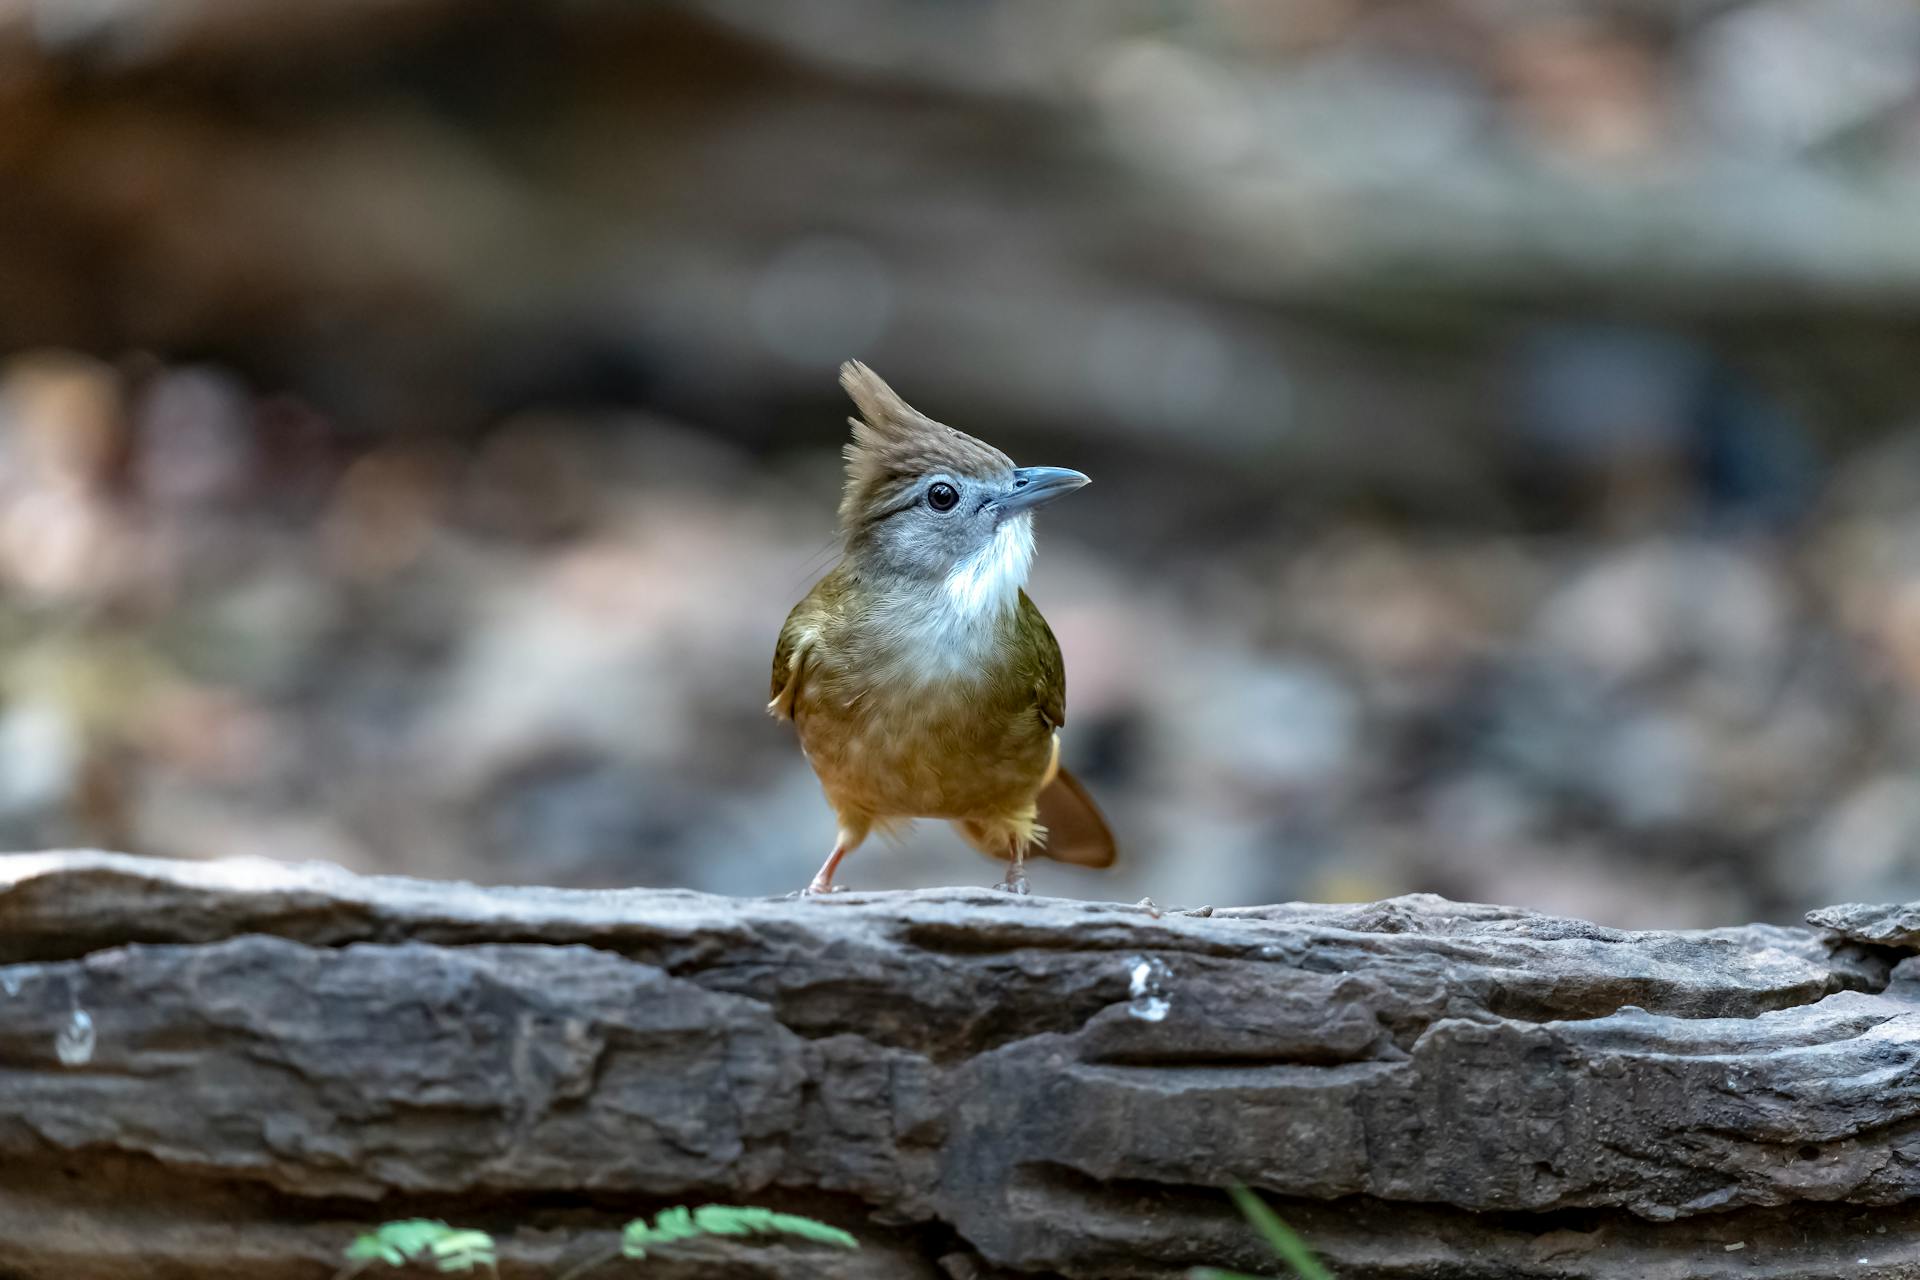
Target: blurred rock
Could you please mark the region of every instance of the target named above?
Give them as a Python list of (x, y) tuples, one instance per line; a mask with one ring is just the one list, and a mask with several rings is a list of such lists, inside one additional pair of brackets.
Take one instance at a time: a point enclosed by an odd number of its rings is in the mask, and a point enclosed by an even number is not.
[(251, 407), (244, 386), (224, 371), (199, 366), (164, 372), (145, 390), (135, 416), (132, 485), (146, 500), (165, 510), (177, 510), (229, 504), (252, 495), (256, 477), (258, 440), (248, 416)]
[[(791, 889), (824, 853), (832, 821), (789, 735), (762, 715), (769, 645), (787, 608), (832, 560), (842, 356), (870, 357), (919, 405), (1035, 461), (1083, 467), (1098, 487), (1047, 516), (1033, 589), (1068, 651), (1072, 714), (1065, 749), (1109, 807), (1125, 852), (1110, 877), (1052, 868), (1044, 889), (1129, 900), (1451, 892), (1644, 923), (1787, 914), (1816, 900), (1913, 892), (1909, 778), (1920, 769), (1920, 455), (1912, 429), (1912, 307), (1920, 292), (1913, 13), (1871, 0), (1372, 4), (754, 5), (295, 3), (268, 14), (221, 0), (0, 8), (0, 824), (15, 844), (85, 839), (189, 856), (272, 847), (379, 869), (761, 893)], [(992, 873), (935, 823), (851, 867), (861, 885), (950, 883)]]
[(1802, 891), (1810, 885), (1841, 890), (1843, 896), (1858, 899), (1896, 898), (1920, 883), (1920, 785), (1907, 776), (1873, 778), (1842, 799), (1814, 834), (1799, 865)]
[(113, 492), (128, 440), (119, 376), (109, 366), (65, 352), (43, 352), (14, 357), (0, 373), (0, 576), (27, 593), (47, 600), (109, 596), (134, 567), (129, 535)]

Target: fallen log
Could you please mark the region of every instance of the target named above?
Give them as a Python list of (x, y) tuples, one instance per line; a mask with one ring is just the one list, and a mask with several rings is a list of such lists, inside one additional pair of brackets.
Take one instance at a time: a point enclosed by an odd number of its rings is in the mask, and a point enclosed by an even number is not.
[(1920, 1277), (1920, 1009), (1914, 1001), (1915, 908), (1831, 908), (1808, 926), (1641, 933), (1433, 897), (1189, 912), (955, 890), (749, 901), (674, 891), (585, 892), (364, 878), (324, 865), (165, 862), (90, 852), (0, 858), (0, 1274), (22, 1277), (326, 1277), (355, 1233), (393, 1217), (436, 1216), (494, 1233), (507, 1277), (554, 1276), (607, 1244), (620, 1223), (674, 1204), (755, 1203), (825, 1218), (862, 1239), (859, 1253), (828, 1253), (803, 1243), (703, 1243), (598, 1273), (678, 1277), (1169, 1277), (1201, 1263), (1273, 1270), (1221, 1191), (1236, 1181), (1259, 1189), (1341, 1277)]

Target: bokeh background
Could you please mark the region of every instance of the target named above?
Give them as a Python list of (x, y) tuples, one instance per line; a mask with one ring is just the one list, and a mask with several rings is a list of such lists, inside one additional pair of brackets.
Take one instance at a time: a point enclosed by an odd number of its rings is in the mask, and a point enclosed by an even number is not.
[[(1033, 590), (1066, 648), (1070, 756), (1109, 810), (1127, 855), (1110, 877), (1042, 865), (1040, 891), (1197, 905), (1434, 891), (1646, 926), (1782, 919), (1826, 901), (1920, 896), (1920, 9), (1901, 0), (945, 0), (647, 4), (594, 0), (21, 0), (0, 5), (0, 845), (90, 844), (190, 858), (252, 853), (443, 877), (776, 893), (801, 885), (831, 842), (831, 819), (787, 729), (764, 717), (769, 654), (784, 612), (830, 562), (844, 412), (834, 368), (860, 355), (930, 414), (1097, 483), (1044, 515)], [(859, 887), (990, 881), (996, 872), (934, 823), (900, 847), (863, 849), (844, 877)]]

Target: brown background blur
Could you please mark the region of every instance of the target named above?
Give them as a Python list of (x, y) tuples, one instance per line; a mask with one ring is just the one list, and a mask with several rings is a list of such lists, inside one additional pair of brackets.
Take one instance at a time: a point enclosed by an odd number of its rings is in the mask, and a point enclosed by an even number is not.
[[(1033, 587), (1069, 657), (1069, 755), (1110, 811), (1127, 853), (1113, 877), (1040, 867), (1039, 891), (1190, 904), (1439, 892), (1652, 926), (1782, 917), (1830, 900), (1920, 897), (1920, 9), (1898, 0), (1297, 0), (1290, 2), (443, 3), (438, 0), (34, 0), (0, 8), (0, 845), (95, 844), (189, 858), (251, 853), (437, 876), (774, 893), (802, 884), (831, 840), (831, 819), (787, 729), (764, 718), (769, 654), (783, 613), (829, 562), (844, 414), (834, 367), (861, 355), (928, 413), (1097, 483), (1045, 514)], [(989, 882), (996, 872), (934, 823), (899, 849), (865, 848), (843, 877), (857, 887)]]

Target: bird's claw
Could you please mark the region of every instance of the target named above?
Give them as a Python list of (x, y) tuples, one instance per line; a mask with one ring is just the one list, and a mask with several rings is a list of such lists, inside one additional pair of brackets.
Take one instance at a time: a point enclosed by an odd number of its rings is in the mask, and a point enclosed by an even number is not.
[(1023, 875), (1014, 876), (1010, 875), (1007, 879), (994, 885), (993, 890), (1024, 896), (1029, 895), (1030, 889), (1027, 878)]
[(847, 892), (846, 886), (831, 884), (824, 885), (814, 881), (805, 888), (788, 895), (792, 899), (801, 899), (824, 896)]

